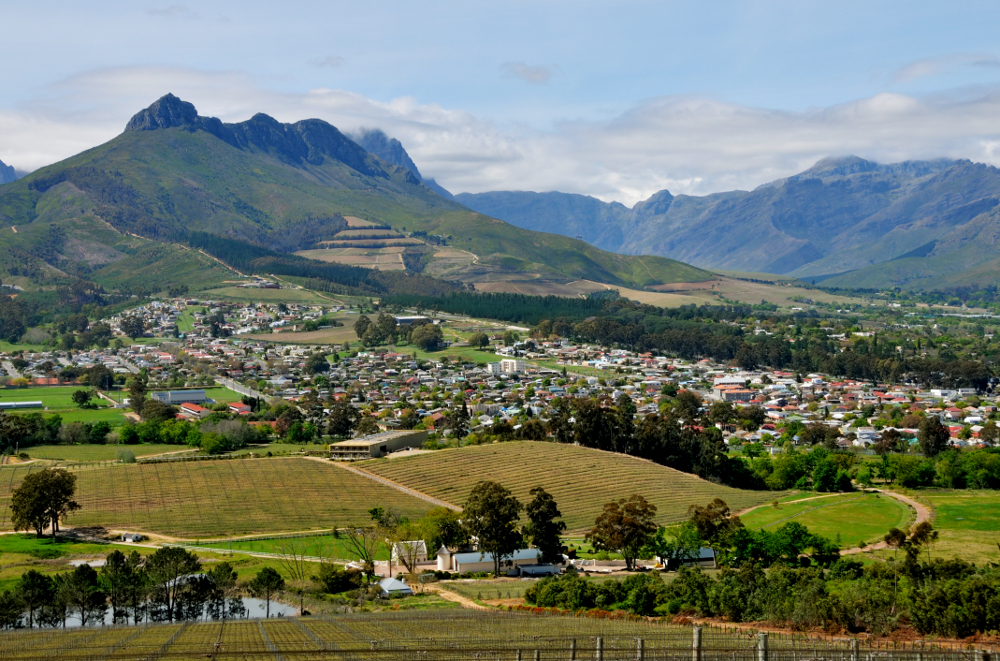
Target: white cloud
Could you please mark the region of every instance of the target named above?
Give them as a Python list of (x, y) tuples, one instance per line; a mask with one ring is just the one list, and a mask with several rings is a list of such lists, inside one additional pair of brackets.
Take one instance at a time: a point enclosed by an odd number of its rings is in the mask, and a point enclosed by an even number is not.
[(530, 66), (523, 62), (509, 62), (502, 65), (501, 69), (509, 76), (513, 76), (532, 84), (540, 84), (548, 82), (552, 75), (551, 69), (543, 66)]
[(313, 117), (325, 119), (347, 133), (363, 127), (379, 128), (400, 140), (425, 176), (432, 177), (451, 191), (526, 190), (584, 193), (630, 205), (665, 187), (675, 193), (698, 194), (748, 188), (802, 171), (824, 157), (852, 154), (882, 162), (942, 157), (963, 158), (1000, 165), (1000, 90), (980, 91), (977, 96), (920, 98), (887, 93), (838, 105), (795, 112), (739, 106), (710, 99), (685, 96), (653, 98), (608, 121), (564, 121), (545, 130), (496, 124), (491, 119), (405, 97), (380, 102), (349, 91), (321, 88), (298, 94), (270, 91), (266, 81), (237, 71), (208, 72), (176, 68), (135, 67), (89, 71), (45, 89), (29, 106), (0, 110), (0, 160), (28, 171), (72, 155), (118, 135), (131, 115), (169, 91), (195, 104), (201, 114), (217, 116), (226, 121), (242, 121), (261, 111), (287, 122)]
[(1000, 58), (988, 55), (961, 53), (953, 53), (932, 58), (928, 58), (915, 61), (897, 70), (892, 77), (892, 83), (907, 83), (917, 79), (939, 75), (963, 66), (970, 66), (995, 68), (1000, 67)]

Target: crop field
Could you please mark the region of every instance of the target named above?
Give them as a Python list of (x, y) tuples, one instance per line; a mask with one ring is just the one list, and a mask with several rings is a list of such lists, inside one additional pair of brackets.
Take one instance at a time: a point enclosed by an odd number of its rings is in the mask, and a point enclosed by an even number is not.
[(180, 451), (192, 451), (187, 446), (179, 445), (149, 444), (139, 445), (57, 445), (35, 446), (23, 449), (32, 458), (76, 462), (116, 461), (119, 451), (126, 450), (130, 451), (137, 457)]
[[(67, 518), (67, 526), (97, 526), (154, 533), (190, 539), (216, 538), (259, 533), (302, 531), (368, 523), (368, 510), (377, 505), (397, 507), (402, 514), (414, 518), (432, 508), (428, 503), (332, 465), (303, 458), (250, 459), (119, 465), (79, 469), (76, 499), (82, 508)], [(10, 529), (9, 511), (10, 493), (28, 472), (42, 468), (30, 464), (0, 468), (0, 529)]]
[(329, 304), (330, 301), (307, 289), (273, 289), (243, 288), (232, 286), (206, 290), (199, 293), (199, 297), (210, 299), (224, 299), (251, 302), (261, 302), (276, 303), (280, 302), (314, 304)]
[(705, 504), (718, 496), (736, 510), (770, 501), (781, 494), (739, 490), (714, 484), (693, 476), (642, 459), (575, 446), (542, 442), (520, 441), (436, 451), (432, 453), (389, 460), (372, 460), (357, 464), (362, 468), (416, 490), (457, 505), (464, 504), (473, 485), (482, 480), (494, 480), (512, 490), (522, 504), (530, 501), (530, 488), (542, 486), (555, 497), (570, 534), (590, 529), (605, 503), (635, 494), (642, 495), (658, 507), (657, 521), (662, 524), (676, 523), (686, 518), (688, 507), (693, 504)]
[(249, 339), (286, 344), (341, 344), (346, 341), (355, 343), (359, 340), (353, 328), (353, 323), (344, 322), (346, 326), (312, 331), (252, 334), (244, 336)]
[(295, 253), (300, 256), (321, 261), (386, 270), (405, 270), (401, 255), (404, 247), (392, 247), (379, 249), (340, 248), (326, 249), (318, 249), (299, 251)]
[(855, 494), (857, 493), (780, 503), (778, 508), (767, 506), (761, 507), (741, 517), (746, 527), (772, 529), (789, 522), (799, 522), (813, 532), (835, 540), (839, 539), (841, 548), (859, 547), (881, 539), (891, 527), (904, 528), (916, 514), (908, 507), (893, 498), (877, 494)]

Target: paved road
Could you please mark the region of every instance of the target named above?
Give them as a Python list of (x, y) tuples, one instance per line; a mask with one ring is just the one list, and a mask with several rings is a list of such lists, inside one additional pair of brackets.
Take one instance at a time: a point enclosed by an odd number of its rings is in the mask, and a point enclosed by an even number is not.
[(264, 400), (268, 399), (268, 397), (260, 392), (229, 379), (221, 377), (216, 377), (215, 380), (218, 384), (222, 385), (240, 394)]
[(21, 375), (14, 367), (10, 361), (3, 361), (2, 365), (4, 369), (10, 377), (15, 378), (19, 378)]

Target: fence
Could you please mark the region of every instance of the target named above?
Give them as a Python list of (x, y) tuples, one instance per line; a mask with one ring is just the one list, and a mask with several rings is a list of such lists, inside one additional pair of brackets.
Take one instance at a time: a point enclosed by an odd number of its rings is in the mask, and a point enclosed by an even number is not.
[(735, 633), (718, 629), (686, 628), (641, 621), (600, 621), (579, 617), (485, 613), (477, 618), (463, 612), (446, 614), (402, 613), (393, 617), (377, 614), (315, 618), (286, 618), (178, 624), (148, 624), (138, 628), (110, 627), (63, 631), (26, 631), (0, 634), (0, 659), (19, 661), (48, 658), (76, 661), (107, 659), (218, 659), (368, 661), (757, 661), (997, 661), (994, 650), (958, 650), (929, 644), (850, 639), (820, 639), (763, 633)]

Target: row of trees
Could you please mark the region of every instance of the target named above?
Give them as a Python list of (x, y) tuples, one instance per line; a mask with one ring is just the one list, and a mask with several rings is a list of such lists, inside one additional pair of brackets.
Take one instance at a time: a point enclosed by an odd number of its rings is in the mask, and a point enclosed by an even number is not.
[(196, 555), (181, 547), (162, 547), (145, 558), (134, 551), (127, 555), (118, 550), (112, 551), (98, 571), (86, 563), (68, 573), (48, 575), (33, 569), (25, 572), (11, 589), (0, 594), (0, 626), (5, 628), (66, 625), (68, 619), (73, 616), (84, 626), (102, 623), (109, 608), (115, 623), (139, 623), (145, 621), (170, 621), (199, 619), (207, 615), (214, 619), (228, 619), (246, 616), (241, 596), (244, 592), (264, 600), (268, 618), (271, 599), (285, 586), (284, 578), (275, 570), (266, 566), (252, 579), (241, 586), (234, 566), (228, 562), (214, 563), (206, 572)]

